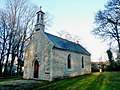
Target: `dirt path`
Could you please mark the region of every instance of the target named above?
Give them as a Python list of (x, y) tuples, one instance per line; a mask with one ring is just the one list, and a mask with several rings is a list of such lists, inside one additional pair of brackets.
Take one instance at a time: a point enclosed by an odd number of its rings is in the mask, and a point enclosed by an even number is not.
[(46, 83), (47, 82), (42, 81), (32, 80), (13, 80), (15, 81), (10, 81), (0, 82), (0, 90), (34, 90), (35, 87), (40, 86)]

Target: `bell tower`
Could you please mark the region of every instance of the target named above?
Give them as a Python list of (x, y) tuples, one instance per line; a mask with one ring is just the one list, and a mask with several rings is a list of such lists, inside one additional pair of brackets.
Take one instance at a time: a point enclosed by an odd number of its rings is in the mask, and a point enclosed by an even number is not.
[(36, 32), (37, 31), (42, 30), (40, 31), (44, 31), (45, 27), (44, 22), (44, 17), (45, 13), (41, 10), (42, 6), (40, 6), (40, 10), (36, 13), (37, 15), (37, 21), (35, 27)]

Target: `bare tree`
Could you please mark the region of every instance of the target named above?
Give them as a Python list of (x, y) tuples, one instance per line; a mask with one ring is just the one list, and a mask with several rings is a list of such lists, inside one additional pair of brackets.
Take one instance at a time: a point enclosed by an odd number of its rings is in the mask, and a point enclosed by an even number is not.
[[(15, 59), (16, 58), (17, 58), (18, 64), (17, 71), (19, 76), (19, 70), (21, 73), (21, 67), (23, 64), (23, 59), (24, 49), (28, 42), (28, 41), (33, 34), (34, 32), (34, 26), (36, 22), (36, 13), (39, 9), (38, 7), (27, 2), (27, 0), (6, 0), (5, 8), (0, 11), (0, 28), (2, 36), (1, 38), (0, 36), (0, 41), (3, 40), (0, 43), (0, 47), (2, 47), (2, 49), (0, 51), (1, 58), (0, 59), (0, 67), (2, 67), (2, 63), (4, 60), (3, 56), (6, 57), (5, 62), (4, 74), (6, 74), (7, 70), (7, 66), (10, 59), (10, 69), (9, 74), (12, 75), (12, 69)], [(49, 13), (48, 15), (47, 13), (46, 18), (46, 22), (44, 22), (48, 25), (51, 25), (48, 23), (52, 22), (49, 20), (51, 19), (50, 17), (48, 18)], [(2, 73), (2, 69), (0, 69), (1, 74)]]
[(49, 12), (45, 12), (44, 23), (45, 23), (45, 27), (46, 31), (48, 28), (52, 26), (53, 22), (53, 17), (54, 19), (53, 14), (52, 16)]
[[(7, 48), (6, 62), (5, 65), (4, 74), (6, 74), (6, 71), (9, 58), (10, 59), (11, 61), (10, 74), (11, 72), (11, 70), (16, 56), (18, 59), (18, 70), (19, 68), (19, 60), (22, 60), (23, 56), (24, 47), (26, 39), (28, 38), (27, 36), (29, 31), (34, 29), (33, 28), (33, 27), (35, 19), (36, 12), (38, 8), (38, 7), (31, 5), (26, 1), (28, 0), (7, 0), (6, 2), (6, 6), (2, 12), (4, 11), (5, 15), (6, 13), (6, 18), (5, 18), (7, 23), (8, 31), (9, 29), (8, 34), (8, 44), (6, 48)], [(12, 58), (11, 60), (9, 57), (10, 55), (10, 53)], [(1, 55), (2, 57), (2, 52)]]
[(112, 62), (113, 55), (110, 49), (108, 51), (107, 49), (107, 53), (109, 61), (110, 62)]
[(72, 35), (65, 30), (62, 30), (59, 32), (58, 33), (60, 37), (68, 40), (76, 43), (79, 43), (80, 39), (79, 36), (76, 36)]
[(6, 13), (3, 12), (5, 11), (0, 11), (0, 76), (2, 73), (2, 69), (4, 60), (6, 53), (6, 51), (7, 47), (6, 49), (7, 45), (8, 31), (7, 26)]
[(93, 34), (98, 36), (105, 40), (108, 40), (112, 42), (115, 41), (117, 41), (119, 50), (119, 54), (120, 52), (120, 0), (109, 0), (105, 6), (105, 9), (103, 10), (99, 10), (97, 13), (95, 17), (95, 21), (96, 27), (92, 32)]

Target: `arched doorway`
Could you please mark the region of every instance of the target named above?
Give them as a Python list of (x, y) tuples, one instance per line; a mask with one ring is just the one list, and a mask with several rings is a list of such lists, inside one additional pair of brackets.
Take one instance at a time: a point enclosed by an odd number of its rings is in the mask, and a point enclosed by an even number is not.
[(37, 60), (35, 60), (34, 65), (34, 78), (38, 78), (39, 66), (39, 64)]

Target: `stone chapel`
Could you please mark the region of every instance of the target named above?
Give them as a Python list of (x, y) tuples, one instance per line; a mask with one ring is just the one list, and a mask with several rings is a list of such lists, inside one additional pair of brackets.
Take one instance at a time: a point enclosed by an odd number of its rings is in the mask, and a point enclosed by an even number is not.
[(44, 32), (45, 27), (44, 22), (44, 17), (45, 13), (41, 10), (37, 12), (37, 22), (35, 26), (35, 32), (32, 37), (28, 45), (25, 50), (24, 65), (24, 73), (23, 78), (26, 79), (31, 79), (46, 80), (51, 81), (55, 79), (56, 78), (72, 77), (80, 75), (87, 74), (91, 73), (91, 54), (84, 48), (79, 44), (69, 41), (48, 33)]

